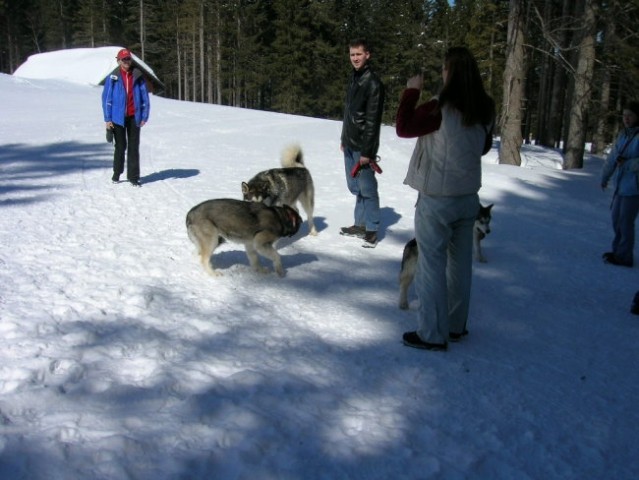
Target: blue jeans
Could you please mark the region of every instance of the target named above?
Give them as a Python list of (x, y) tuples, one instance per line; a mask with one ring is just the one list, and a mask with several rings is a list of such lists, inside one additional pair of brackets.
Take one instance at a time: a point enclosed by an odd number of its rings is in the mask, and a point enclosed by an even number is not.
[(354, 225), (365, 226), (366, 231), (378, 231), (380, 222), (380, 211), (378, 190), (378, 186), (374, 171), (369, 167), (362, 168), (354, 179), (351, 175), (352, 168), (359, 162), (361, 154), (344, 147), (344, 159), (346, 179), (348, 188), (351, 193), (356, 196), (356, 201), (354, 213)]
[(633, 264), (633, 254), (635, 239), (635, 221), (639, 212), (639, 196), (627, 196), (615, 195), (612, 202), (611, 211), (612, 222), (614, 233), (614, 238), (612, 244), (612, 250), (616, 258), (624, 263)]
[(434, 197), (420, 194), (416, 207), (415, 220), (415, 230), (419, 253), (415, 281), (416, 290), (420, 303), (418, 314), (418, 323), (417, 334), (425, 342), (441, 344), (448, 342), (449, 332), (462, 333), (466, 327), (469, 311), (472, 271), (472, 258), (473, 226), (479, 210), (479, 199), (477, 194), (454, 197)]

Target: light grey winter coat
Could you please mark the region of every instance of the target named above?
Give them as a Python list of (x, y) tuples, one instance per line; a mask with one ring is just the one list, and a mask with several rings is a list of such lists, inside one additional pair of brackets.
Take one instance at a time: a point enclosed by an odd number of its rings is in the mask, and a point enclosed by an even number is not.
[(481, 158), (488, 133), (491, 129), (491, 125), (476, 124), (469, 127), (463, 125), (461, 112), (445, 104), (442, 110), (442, 119), (440, 128), (434, 132), (418, 137), (404, 182), (424, 195), (437, 196), (459, 196), (477, 193), (481, 186)]

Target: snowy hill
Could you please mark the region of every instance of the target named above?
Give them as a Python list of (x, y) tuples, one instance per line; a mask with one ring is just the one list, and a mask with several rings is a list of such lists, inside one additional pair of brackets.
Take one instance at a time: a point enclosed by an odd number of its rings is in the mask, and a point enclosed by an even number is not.
[[(114, 46), (106, 46), (108, 47), (67, 49), (31, 55), (14, 73), (14, 76), (27, 79), (53, 79), (62, 80), (83, 85), (100, 85), (104, 80), (117, 66), (116, 55), (122, 47)], [(156, 85), (163, 85), (152, 69), (136, 55), (132, 54), (133, 62), (145, 72), (146, 76)]]
[[(415, 193), (402, 184), (414, 142), (397, 138), (391, 126), (382, 131), (380, 194), (383, 208), (381, 242), (373, 251), (337, 234), (340, 226), (352, 224), (353, 199), (346, 189), (339, 145), (340, 122), (152, 98), (151, 121), (143, 128), (141, 150), (142, 188), (110, 184), (112, 145), (105, 143), (99, 88), (53, 80), (27, 79), (0, 75), (0, 477), (4, 479), (409, 479), (634, 479), (639, 471), (637, 448), (639, 375), (635, 366), (639, 342), (639, 320), (627, 312), (638, 284), (636, 269), (620, 269), (600, 262), (610, 243), (609, 196), (597, 187), (601, 159), (587, 157), (583, 171), (558, 171), (556, 152), (526, 146), (526, 168), (495, 165), (496, 150), (485, 157), (482, 203), (494, 203), (492, 232), (483, 244), (488, 263), (475, 265), (469, 336), (444, 352), (424, 352), (402, 346), (401, 333), (414, 329), (417, 301), (411, 291), (409, 311), (399, 311), (397, 276), (404, 243), (412, 237)], [(261, 170), (279, 166), (279, 152), (290, 142), (300, 142), (316, 186), (317, 237), (307, 236), (306, 223), (295, 237), (278, 242), (287, 276), (254, 274), (240, 245), (226, 244), (215, 255), (223, 276), (213, 279), (204, 273), (183, 228), (187, 210), (207, 198), (240, 198), (240, 184)]]

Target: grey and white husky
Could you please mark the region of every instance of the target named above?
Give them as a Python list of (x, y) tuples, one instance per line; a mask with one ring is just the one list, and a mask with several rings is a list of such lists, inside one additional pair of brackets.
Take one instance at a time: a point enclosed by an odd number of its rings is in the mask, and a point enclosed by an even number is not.
[(190, 210), (186, 217), (186, 227), (190, 240), (196, 245), (204, 269), (212, 275), (219, 275), (213, 266), (212, 255), (216, 248), (226, 240), (245, 245), (247, 255), (251, 266), (258, 272), (266, 272), (259, 262), (258, 253), (272, 261), (276, 272), (281, 277), (285, 275), (280, 257), (273, 245), (279, 238), (296, 234), (301, 226), (302, 220), (297, 211), (287, 205), (280, 207), (232, 199), (213, 199), (201, 203)]
[[(408, 290), (414, 278), (417, 264), (418, 254), (417, 241), (413, 238), (404, 247), (399, 279), (400, 290), (399, 301), (399, 309), (408, 309)], [(490, 232), (491, 211), (493, 203), (485, 207), (480, 204), (480, 209), (474, 224), (473, 233), (473, 250), (475, 260), (483, 263), (487, 261), (481, 250), (481, 242)]]
[(300, 145), (290, 145), (282, 151), (281, 160), (282, 168), (276, 168), (263, 171), (257, 174), (250, 180), (242, 183), (242, 192), (244, 201), (260, 202), (270, 206), (277, 206), (288, 205), (294, 208), (299, 200), (307, 216), (309, 227), (309, 234), (314, 235), (318, 234), (313, 221), (314, 203), (314, 185), (310, 173), (304, 164), (302, 151)]

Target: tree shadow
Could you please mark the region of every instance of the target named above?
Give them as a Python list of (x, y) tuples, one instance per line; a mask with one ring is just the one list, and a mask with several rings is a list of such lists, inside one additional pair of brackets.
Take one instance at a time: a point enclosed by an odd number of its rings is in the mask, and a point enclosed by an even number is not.
[(145, 184), (171, 179), (183, 179), (193, 177), (199, 174), (201, 172), (197, 169), (169, 169), (158, 172), (155, 172), (145, 176), (140, 180)]
[(39, 145), (23, 144), (6, 144), (0, 145), (0, 169), (2, 173), (0, 180), (0, 205), (9, 206), (39, 202), (49, 200), (52, 196), (37, 194), (41, 191), (51, 191), (63, 186), (61, 181), (63, 177), (82, 171), (106, 169), (111, 167), (110, 148), (109, 144), (91, 144), (68, 141), (56, 143)]

